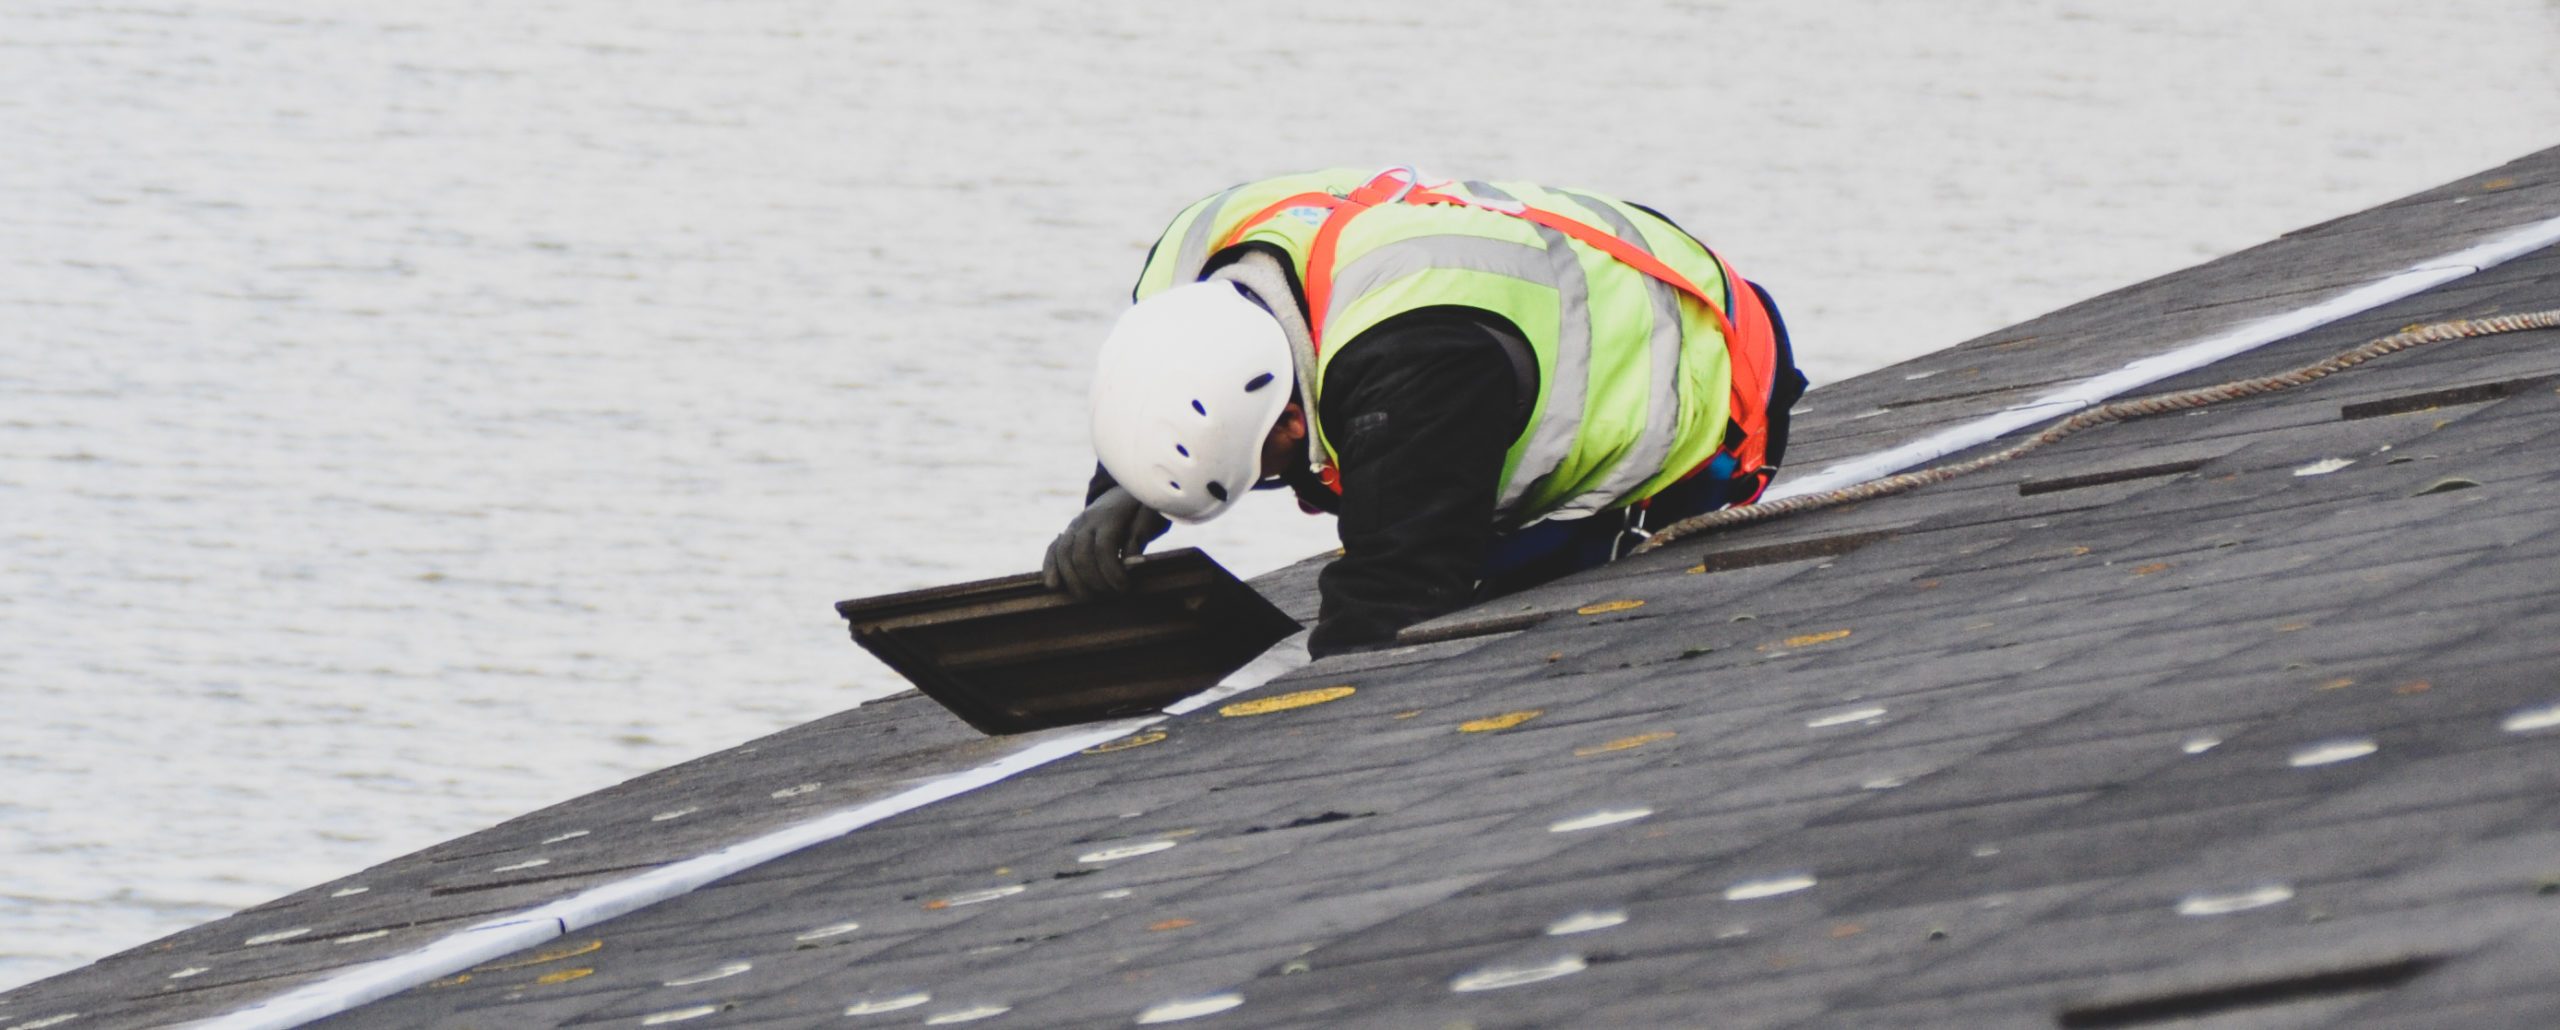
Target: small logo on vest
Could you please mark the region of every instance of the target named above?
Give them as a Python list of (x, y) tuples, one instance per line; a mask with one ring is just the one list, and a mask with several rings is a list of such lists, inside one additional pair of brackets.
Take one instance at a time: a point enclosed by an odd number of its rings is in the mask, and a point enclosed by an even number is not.
[(1301, 205), (1288, 208), (1284, 213), (1300, 220), (1311, 226), (1320, 226), (1330, 212), (1327, 208), (1309, 205)]

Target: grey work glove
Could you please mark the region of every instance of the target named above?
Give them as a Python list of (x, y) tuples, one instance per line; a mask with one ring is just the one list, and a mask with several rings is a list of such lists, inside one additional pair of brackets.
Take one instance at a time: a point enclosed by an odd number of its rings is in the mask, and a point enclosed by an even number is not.
[(1063, 590), (1075, 598), (1126, 592), (1130, 582), (1123, 562), (1142, 553), (1146, 545), (1169, 529), (1169, 519), (1144, 505), (1122, 487), (1114, 486), (1091, 502), (1049, 546), (1042, 568), (1047, 587)]

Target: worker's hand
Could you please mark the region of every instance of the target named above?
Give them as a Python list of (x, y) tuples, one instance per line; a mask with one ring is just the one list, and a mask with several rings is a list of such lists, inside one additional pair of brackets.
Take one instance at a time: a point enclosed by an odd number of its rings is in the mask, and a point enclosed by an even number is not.
[(1168, 520), (1116, 485), (1091, 502), (1050, 545), (1043, 563), (1044, 582), (1052, 589), (1061, 589), (1077, 599), (1099, 594), (1125, 593), (1129, 584), (1124, 562), (1141, 554), (1147, 544), (1170, 528)]

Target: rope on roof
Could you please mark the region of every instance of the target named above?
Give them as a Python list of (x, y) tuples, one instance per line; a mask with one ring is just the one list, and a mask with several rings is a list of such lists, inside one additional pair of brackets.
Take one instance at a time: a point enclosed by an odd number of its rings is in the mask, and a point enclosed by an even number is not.
[(2033, 437), (2001, 451), (1955, 463), (1890, 476), (1847, 487), (1710, 512), (1677, 522), (1653, 534), (1634, 554), (1651, 551), (1688, 536), (1901, 493), (2001, 464), (2084, 430), (2113, 422), (2191, 409), (2304, 385), (2379, 357), (2424, 344), (2519, 331), (2560, 327), (2560, 309), (2516, 314), (2444, 321), (2413, 327), (2373, 341), (2320, 362), (2274, 375), (2108, 403), (2079, 411)]

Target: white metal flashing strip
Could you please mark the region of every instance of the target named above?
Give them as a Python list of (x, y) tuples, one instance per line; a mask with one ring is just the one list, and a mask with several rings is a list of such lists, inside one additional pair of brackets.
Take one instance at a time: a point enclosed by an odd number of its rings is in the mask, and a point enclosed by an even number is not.
[(1894, 447), (1847, 460), (1800, 479), (1779, 481), (1762, 499), (1767, 502), (1862, 484), (1993, 440), (2014, 431), (2058, 418), (2136, 389), (2431, 289), (2560, 242), (2560, 216), (2515, 228), (2475, 246), (2422, 262), (2319, 303), (2247, 323), (2193, 340), (2166, 353), (2150, 356), (1973, 421), (1944, 429)]
[(455, 932), (413, 951), (341, 970), (273, 998), (211, 1018), (184, 1024), (183, 1030), (289, 1030), (703, 887), (715, 881), (906, 812), (989, 785), (1256, 687), (1307, 662), (1303, 633), (1281, 642), (1210, 690), (1171, 706), (1162, 714), (1095, 724), (1043, 740), (991, 762), (920, 783), (902, 792), (807, 820), (706, 854), (676, 862)]

